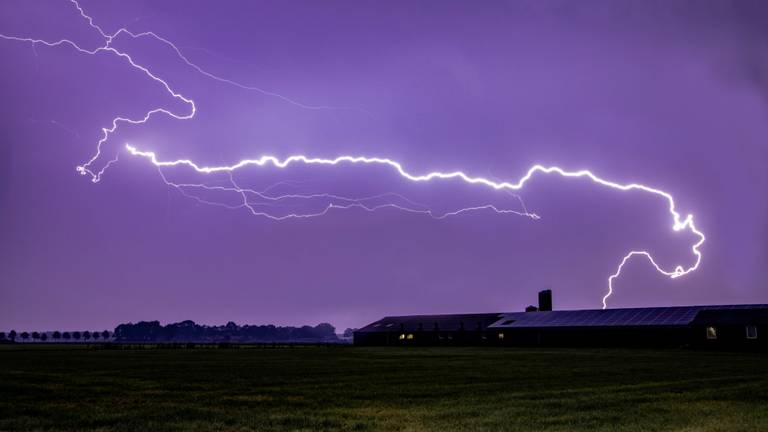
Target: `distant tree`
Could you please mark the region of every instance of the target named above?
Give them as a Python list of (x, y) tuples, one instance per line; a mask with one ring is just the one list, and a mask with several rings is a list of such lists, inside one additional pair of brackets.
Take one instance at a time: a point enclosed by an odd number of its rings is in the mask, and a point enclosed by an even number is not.
[(180, 342), (188, 342), (201, 341), (203, 331), (203, 327), (196, 325), (192, 320), (186, 320), (181, 322), (169, 324), (163, 327), (162, 332), (163, 338), (169, 341)]
[(354, 332), (358, 329), (351, 328), (347, 328), (344, 332), (343, 335), (344, 337), (349, 338), (353, 337)]
[(98, 339), (100, 337), (100, 333), (97, 331), (92, 332), (91, 334), (93, 338), (94, 339)]
[(52, 335), (52, 339), (57, 340), (61, 338), (62, 336), (60, 331), (54, 331)]
[(4, 332), (0, 332), (0, 340), (5, 340), (6, 338), (6, 333)]
[(83, 334), (83, 339), (88, 340), (90, 340), (91, 336), (91, 333), (88, 331), (84, 331)]
[(337, 338), (335, 331), (335, 327), (328, 323), (322, 323), (317, 325), (314, 329), (313, 333), (314, 333), (316, 337), (323, 339), (330, 339), (332, 340)]
[(116, 341), (143, 342), (153, 342), (167, 340), (167, 333), (162, 325), (160, 325), (159, 321), (141, 321), (134, 324), (131, 323), (118, 325), (115, 329), (114, 337)]
[(29, 339), (30, 335), (28, 332), (25, 331), (21, 333), (21, 338), (25, 341), (27, 341)]
[(40, 336), (40, 340), (43, 342), (47, 341), (48, 337), (46, 333), (42, 333)]
[(40, 333), (35, 331), (36, 332), (32, 332), (32, 339), (37, 341), (38, 340), (40, 339)]
[(106, 330), (104, 330), (101, 334), (102, 338), (106, 340), (109, 339), (110, 335), (110, 332)]
[(11, 341), (15, 341), (17, 334), (15, 330), (11, 330), (9, 333), (9, 338)]
[(79, 340), (81, 337), (81, 333), (78, 331), (76, 331), (72, 333), (72, 337), (76, 340)]
[(62, 334), (62, 338), (67, 341), (71, 339), (71, 336), (69, 332), (63, 332)]

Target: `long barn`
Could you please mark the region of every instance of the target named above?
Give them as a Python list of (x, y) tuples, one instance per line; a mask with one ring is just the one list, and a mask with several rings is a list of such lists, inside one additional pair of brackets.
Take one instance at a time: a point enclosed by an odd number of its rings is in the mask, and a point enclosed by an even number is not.
[(617, 347), (684, 347), (726, 349), (766, 350), (768, 331), (768, 304), (744, 305), (721, 305), (580, 310), (551, 310), (551, 292), (543, 291), (539, 297), (539, 307), (528, 307), (525, 312), (396, 316), (385, 317), (354, 332), (354, 345), (401, 346), (444, 346), (467, 345), (508, 346)]

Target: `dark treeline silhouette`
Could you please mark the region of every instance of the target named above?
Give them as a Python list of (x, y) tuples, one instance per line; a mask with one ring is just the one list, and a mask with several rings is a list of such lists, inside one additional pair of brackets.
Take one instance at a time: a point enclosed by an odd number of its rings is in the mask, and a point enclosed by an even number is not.
[[(22, 332), (18, 333), (14, 330), (7, 332), (0, 332), (0, 343), (27, 342), (57, 342), (86, 343), (97, 342), (154, 343), (319, 343), (329, 343), (342, 342), (335, 333), (335, 329), (331, 324), (323, 323), (313, 327), (305, 325), (300, 327), (267, 325), (246, 325), (240, 326), (232, 322), (219, 326), (200, 325), (190, 320), (163, 325), (156, 321), (145, 321), (117, 325), (113, 333), (106, 331), (82, 331)], [(344, 332), (344, 338), (351, 338), (351, 328)]]
[(18, 334), (14, 329), (9, 332), (0, 331), (0, 343), (27, 342), (34, 342), (38, 343), (43, 342), (75, 342), (82, 341), (89, 342), (93, 341), (98, 342), (109, 342), (112, 333), (106, 330), (102, 331), (85, 331), (63, 332), (59, 331), (41, 332), (36, 331), (30, 332), (24, 331)]
[(232, 321), (222, 326), (212, 326), (200, 325), (188, 320), (177, 323), (173, 323), (163, 326), (157, 321), (143, 321), (136, 323), (122, 324), (116, 327), (113, 339), (117, 342), (166, 342), (219, 343), (223, 342), (240, 343), (289, 342), (324, 343), (338, 341), (335, 329), (331, 324), (323, 323), (313, 327), (309, 326), (295, 327), (283, 327), (271, 325), (247, 325), (239, 326)]

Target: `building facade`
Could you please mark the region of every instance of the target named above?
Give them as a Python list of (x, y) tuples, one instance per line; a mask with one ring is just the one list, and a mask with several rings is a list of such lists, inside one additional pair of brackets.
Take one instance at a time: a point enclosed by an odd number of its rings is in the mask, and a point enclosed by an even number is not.
[(354, 344), (364, 346), (520, 346), (599, 347), (680, 347), (766, 351), (768, 335), (768, 305), (726, 305), (580, 310), (551, 310), (551, 292), (540, 296), (540, 307), (529, 306), (526, 312), (434, 315), (392, 316), (385, 317), (354, 332)]

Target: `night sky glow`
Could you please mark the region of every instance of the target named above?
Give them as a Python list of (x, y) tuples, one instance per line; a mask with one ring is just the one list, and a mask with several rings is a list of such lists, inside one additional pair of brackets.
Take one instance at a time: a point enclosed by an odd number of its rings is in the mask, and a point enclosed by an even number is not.
[[(768, 217), (766, 98), (768, 32), (757, 25), (767, 9), (758, 3), (648, 4), (596, 2), (588, 12), (565, 2), (496, 4), (468, 11), (469, 5), (411, 4), (380, 11), (381, 5), (345, 5), (334, 13), (312, 4), (230, 3), (224, 7), (196, 3), (176, 17), (171, 4), (53, 2), (4, 4), (1, 32), (4, 63), (14, 63), (4, 74), (4, 94), (18, 109), (5, 108), (5, 190), (0, 190), (4, 216), (1, 324), (40, 328), (100, 324), (106, 326), (141, 319), (296, 324), (330, 321), (339, 327), (356, 326), (385, 314), (516, 310), (533, 301), (535, 290), (553, 287), (558, 308), (757, 302), (767, 299)], [(94, 184), (64, 180), (63, 164), (80, 156), (76, 170)]]

